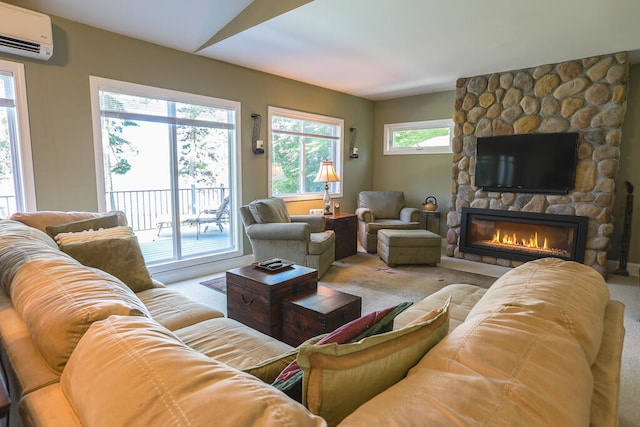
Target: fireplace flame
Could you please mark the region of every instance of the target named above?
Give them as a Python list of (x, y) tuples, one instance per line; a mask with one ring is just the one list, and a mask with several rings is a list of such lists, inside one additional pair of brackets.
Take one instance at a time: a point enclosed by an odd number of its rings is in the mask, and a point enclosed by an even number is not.
[(549, 250), (548, 245), (547, 238), (545, 237), (542, 244), (539, 243), (539, 239), (537, 231), (534, 235), (528, 238), (519, 238), (516, 233), (508, 234), (503, 234), (499, 228), (494, 235), (492, 241), (494, 243), (499, 243), (507, 245), (522, 246), (522, 247), (540, 249)]

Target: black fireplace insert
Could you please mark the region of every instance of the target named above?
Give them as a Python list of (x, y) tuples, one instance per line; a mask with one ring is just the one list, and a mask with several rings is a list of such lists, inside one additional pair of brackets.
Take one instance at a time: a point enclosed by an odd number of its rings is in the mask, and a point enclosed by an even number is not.
[(588, 217), (581, 216), (548, 214), (477, 208), (462, 208), (461, 226), (459, 248), (460, 252), (506, 259), (522, 261), (527, 261), (547, 257), (553, 257), (580, 262), (584, 262), (588, 224)]

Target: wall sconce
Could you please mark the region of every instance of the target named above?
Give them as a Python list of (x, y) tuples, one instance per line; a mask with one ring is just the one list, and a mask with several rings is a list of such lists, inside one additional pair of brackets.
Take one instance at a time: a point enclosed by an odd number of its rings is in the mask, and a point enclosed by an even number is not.
[(357, 129), (353, 127), (349, 129), (351, 133), (351, 140), (349, 150), (349, 157), (353, 159), (357, 159), (359, 156), (359, 151), (357, 147), (355, 147), (355, 144), (357, 136)]
[(254, 122), (252, 137), (252, 150), (254, 154), (264, 154), (264, 141), (259, 139), (260, 130), (261, 124), (261, 115), (255, 113), (251, 115)]

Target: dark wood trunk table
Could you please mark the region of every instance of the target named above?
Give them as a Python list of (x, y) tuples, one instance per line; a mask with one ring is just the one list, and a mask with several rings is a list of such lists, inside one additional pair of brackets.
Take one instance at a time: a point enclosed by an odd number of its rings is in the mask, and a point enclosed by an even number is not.
[(306, 295), (302, 295), (288, 298), (282, 303), (283, 313), (283, 320), (282, 341), (292, 346), (296, 346), (308, 339), (324, 333), (328, 333), (361, 316), (361, 297), (345, 293), (322, 286), (318, 286), (316, 292)]
[(282, 321), (282, 302), (285, 298), (315, 292), (318, 278), (317, 270), (295, 264), (289, 267), (273, 272), (251, 265), (230, 270), (226, 272), (227, 301), (227, 313), (228, 317), (239, 321), (254, 329), (278, 339), (281, 339)]

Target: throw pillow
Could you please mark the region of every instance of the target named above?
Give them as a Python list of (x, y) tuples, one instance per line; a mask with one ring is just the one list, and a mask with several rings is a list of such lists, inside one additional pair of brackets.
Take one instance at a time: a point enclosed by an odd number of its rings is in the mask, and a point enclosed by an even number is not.
[(274, 197), (272, 198), (255, 200), (249, 204), (249, 210), (257, 223), (287, 223), (291, 222), (289, 214), (283, 199)]
[(102, 230), (92, 231), (85, 231), (77, 233), (61, 233), (55, 236), (61, 250), (84, 265), (100, 269), (114, 276), (119, 279), (135, 292), (153, 288), (153, 283), (145, 262), (136, 237), (130, 227), (122, 226)]
[(444, 306), (427, 314), (415, 324), (398, 330), (368, 337), (358, 342), (340, 345), (336, 343), (326, 345), (306, 346), (300, 349), (297, 360), (303, 371), (303, 380), (302, 385), (303, 403), (311, 412), (324, 418), (330, 426), (336, 425), (361, 405), (404, 378), (409, 370), (434, 346), (448, 333), (448, 317), (449, 300)]
[(116, 214), (110, 215), (76, 221), (58, 225), (50, 225), (46, 227), (46, 232), (53, 238), (61, 233), (78, 232), (92, 229), (93, 230), (105, 229), (119, 226), (118, 217)]
[[(386, 309), (374, 312), (354, 320), (338, 328), (318, 341), (315, 345), (320, 345), (334, 343), (339, 344), (358, 341), (368, 336), (389, 331), (393, 328), (393, 319), (412, 304), (411, 302), (405, 302)], [(294, 390), (293, 392), (287, 393), (294, 399), (301, 401), (303, 397), (297, 393), (302, 379), (302, 371), (298, 364), (297, 360), (293, 360), (278, 376), (272, 385), (282, 391), (287, 392)], [(302, 344), (299, 348), (303, 348)]]
[(311, 338), (302, 343), (296, 348), (286, 352), (278, 356), (265, 360), (250, 367), (242, 369), (242, 371), (250, 374), (269, 384), (273, 382), (276, 378), (296, 357), (299, 348), (305, 345), (312, 345), (325, 336), (326, 335), (319, 335), (321, 336)]

